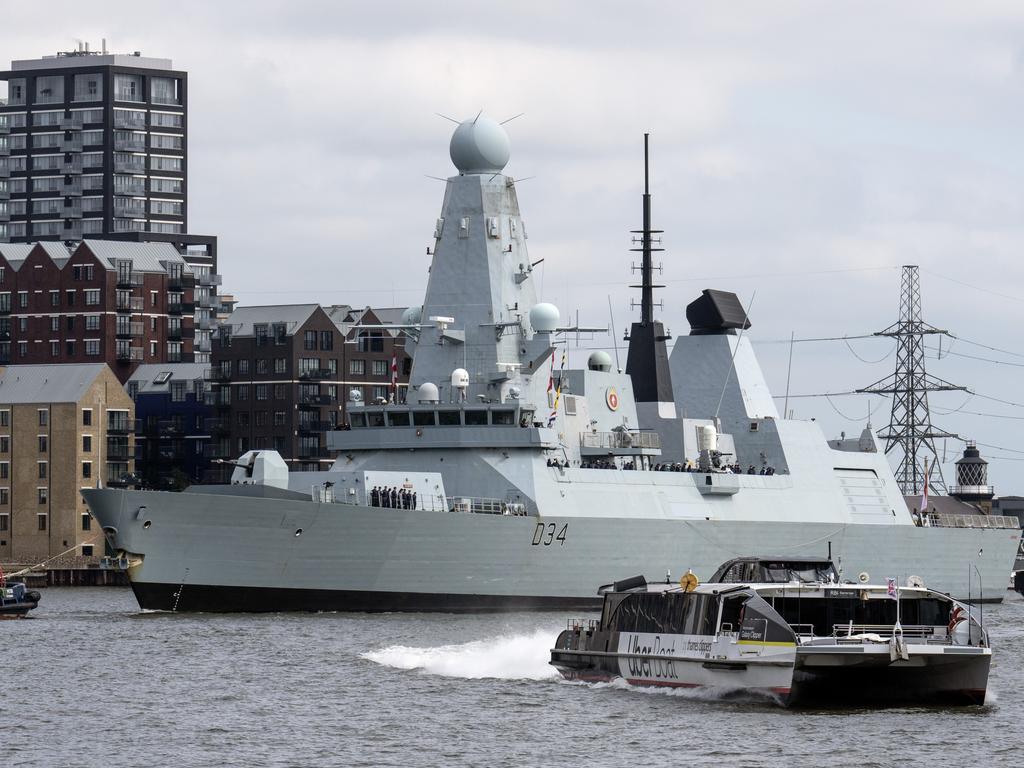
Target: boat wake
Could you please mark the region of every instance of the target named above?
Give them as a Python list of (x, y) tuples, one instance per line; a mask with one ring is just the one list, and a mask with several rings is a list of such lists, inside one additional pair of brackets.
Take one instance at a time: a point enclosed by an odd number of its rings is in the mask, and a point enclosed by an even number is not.
[(665, 696), (701, 702), (739, 702), (744, 703), (782, 705), (782, 698), (773, 693), (745, 688), (701, 686), (697, 687), (662, 687), (634, 685), (621, 678), (617, 678), (607, 682), (587, 682), (565, 681), (566, 684), (585, 686), (595, 690), (607, 689), (627, 691), (644, 695)]
[(544, 680), (558, 678), (558, 672), (548, 664), (554, 634), (549, 630), (538, 630), (533, 633), (434, 647), (390, 646), (379, 650), (362, 653), (360, 657), (381, 665), (403, 670), (417, 670), (428, 674), (469, 679)]

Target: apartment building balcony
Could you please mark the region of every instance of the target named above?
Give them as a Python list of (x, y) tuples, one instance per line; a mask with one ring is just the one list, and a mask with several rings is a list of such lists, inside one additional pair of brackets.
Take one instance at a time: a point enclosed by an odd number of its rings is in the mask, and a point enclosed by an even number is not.
[(145, 231), (145, 221), (137, 220), (129, 218), (114, 217), (114, 232), (124, 232)]
[(10, 131), (10, 127), (6, 121), (0, 121), (0, 135), (8, 135)]
[(115, 217), (130, 219), (140, 219), (145, 218), (145, 209), (143, 205), (132, 205), (124, 203), (118, 203), (115, 198), (114, 211)]
[(116, 358), (119, 363), (140, 362), (143, 360), (143, 347), (131, 347), (116, 350)]
[(119, 181), (115, 183), (114, 195), (141, 196), (146, 194), (146, 186), (144, 180), (133, 178), (129, 181)]
[(230, 420), (222, 418), (215, 418), (208, 418), (204, 420), (204, 428), (211, 436), (216, 437), (225, 435), (230, 433), (231, 429), (231, 425)]
[[(229, 441), (223, 440), (202, 446), (204, 458), (216, 459), (221, 458), (237, 458), (236, 454), (232, 453)], [(231, 472), (231, 467), (214, 470), (208, 470), (211, 479), (207, 482), (216, 482), (220, 483), (227, 482)]]
[(69, 138), (65, 137), (60, 144), (61, 151), (65, 152), (80, 153), (83, 149), (83, 143), (81, 137), (75, 137)]
[(10, 175), (10, 171), (6, 162), (0, 164), (0, 178), (7, 179)]
[(167, 336), (168, 340), (180, 341), (183, 337), (183, 330), (180, 326), (172, 329), (170, 326), (167, 330)]
[(0, 305), (0, 316), (6, 316), (11, 314), (12, 308), (10, 303), (4, 303)]
[(299, 398), (297, 405), (299, 409), (306, 410), (326, 406), (330, 406), (336, 404), (336, 398), (329, 395), (306, 395)]
[(134, 337), (138, 338), (144, 336), (144, 324), (141, 322), (133, 322), (128, 324), (120, 323), (118, 324), (115, 331), (115, 337), (119, 339), (129, 339)]
[(74, 180), (70, 182), (64, 182), (60, 189), (61, 194), (66, 197), (71, 196), (78, 197), (82, 195), (82, 186), (80, 180)]
[(5, 144), (0, 145), (0, 157), (5, 157), (9, 156), (10, 152), (9, 146), (5, 142)]
[(83, 229), (80, 221), (71, 223), (65, 222), (61, 232), (61, 237), (65, 240), (81, 240), (83, 236)]
[(7, 223), (10, 219), (10, 215), (9, 210), (5, 207), (0, 208), (0, 223)]
[(59, 169), (63, 174), (77, 175), (82, 173), (83, 169), (82, 163), (80, 157), (73, 157), (73, 158), (62, 163)]
[(310, 459), (329, 458), (328, 450), (326, 448), (318, 447), (308, 447), (300, 445), (297, 451), (298, 457), (301, 459)]
[(306, 434), (322, 433), (327, 431), (336, 429), (336, 426), (330, 422), (325, 420), (315, 420), (298, 423), (298, 429), (299, 433)]
[(129, 445), (113, 444), (108, 444), (106, 454), (106, 459), (121, 460), (133, 459), (135, 458), (133, 449)]
[(81, 115), (74, 115), (70, 117), (65, 116), (61, 119), (60, 124), (61, 130), (81, 130), (83, 125)]
[(218, 286), (222, 285), (222, 275), (213, 273), (207, 273), (199, 276), (198, 281), (199, 285), (210, 287)]
[(184, 292), (186, 285), (186, 279), (182, 276), (170, 276), (167, 281), (167, 290), (174, 292)]
[(51, 211), (43, 212), (43, 215), (51, 215), (66, 218), (81, 218), (83, 213), (83, 209), (80, 201), (74, 200), (70, 205), (66, 204)]
[(204, 338), (194, 342), (194, 352), (209, 353), (212, 351), (212, 346), (211, 342), (208, 338)]
[(139, 174), (144, 174), (146, 171), (145, 162), (119, 160), (114, 160), (114, 173)]
[(201, 295), (196, 298), (196, 304), (201, 308), (216, 310), (220, 305), (220, 301), (216, 295)]
[(143, 311), (144, 307), (144, 297), (128, 296), (130, 297), (118, 297), (116, 301), (116, 311), (120, 313), (137, 312)]
[(322, 368), (317, 368), (299, 372), (299, 379), (309, 381), (327, 379), (335, 374), (330, 369)]
[(138, 117), (127, 115), (122, 112), (115, 111), (114, 116), (114, 128), (142, 129), (146, 129), (146, 122), (144, 117)]
[(108, 413), (107, 433), (110, 435), (125, 435), (135, 432), (135, 428), (134, 419), (127, 418), (127, 414), (122, 414)]
[(144, 137), (134, 138), (121, 138), (115, 137), (114, 144), (115, 151), (138, 152), (142, 152), (146, 151), (146, 146)]
[(130, 288), (142, 286), (144, 282), (144, 278), (143, 274), (125, 270), (118, 270), (116, 281), (117, 288)]

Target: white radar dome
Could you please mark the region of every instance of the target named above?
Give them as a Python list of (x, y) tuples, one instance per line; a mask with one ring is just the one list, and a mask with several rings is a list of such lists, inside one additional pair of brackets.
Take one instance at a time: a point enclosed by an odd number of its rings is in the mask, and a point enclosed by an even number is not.
[(439, 400), (439, 391), (436, 384), (430, 382), (426, 382), (419, 386), (417, 392), (417, 398), (419, 403), (437, 403)]
[(456, 368), (451, 375), (451, 385), (456, 388), (461, 389), (466, 389), (469, 385), (469, 375), (468, 371), (462, 368)]
[(532, 307), (529, 313), (529, 319), (531, 327), (537, 332), (553, 332), (558, 326), (560, 319), (560, 313), (558, 309), (555, 305), (548, 303), (540, 303)]
[(422, 317), (422, 306), (414, 306), (406, 309), (401, 316), (401, 325), (416, 325), (420, 324)]
[(503, 127), (493, 119), (480, 114), (476, 119), (467, 120), (459, 124), (452, 136), (450, 143), (450, 158), (461, 174), (490, 173), (500, 173), (509, 161), (510, 147), (509, 137)]
[(611, 356), (606, 352), (600, 350), (592, 352), (588, 359), (588, 369), (595, 371), (604, 371), (606, 372), (611, 370), (612, 360)]
[(349, 392), (349, 402), (353, 403), (357, 403), (362, 402), (363, 397), (361, 389), (351, 389)]

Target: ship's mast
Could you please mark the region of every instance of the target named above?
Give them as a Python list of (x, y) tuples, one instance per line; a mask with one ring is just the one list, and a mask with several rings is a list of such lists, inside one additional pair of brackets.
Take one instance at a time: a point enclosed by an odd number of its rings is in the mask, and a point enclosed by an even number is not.
[(653, 251), (663, 251), (660, 247), (655, 248), (653, 235), (662, 233), (662, 230), (651, 230), (651, 197), (649, 185), (649, 134), (644, 133), (644, 192), (642, 198), (642, 229), (631, 233), (640, 235), (639, 241), (640, 247), (630, 250), (641, 252), (642, 257), (641, 266), (641, 285), (632, 287), (639, 287), (641, 291), (641, 324), (645, 326), (653, 322), (653, 311), (654, 305), (653, 290), (664, 286), (653, 286)]

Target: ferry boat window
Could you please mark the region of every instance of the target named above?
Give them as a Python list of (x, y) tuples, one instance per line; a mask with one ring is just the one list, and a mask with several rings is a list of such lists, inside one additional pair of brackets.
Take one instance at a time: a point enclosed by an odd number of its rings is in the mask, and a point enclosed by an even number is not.
[(371, 411), (366, 414), (369, 427), (381, 427), (385, 426), (385, 419), (383, 411)]
[(722, 577), (722, 581), (726, 583), (738, 583), (744, 581), (745, 571), (745, 563), (739, 562), (732, 565)]
[(732, 631), (738, 631), (740, 624), (743, 611), (743, 606), (747, 599), (748, 595), (741, 595), (733, 597), (725, 598), (723, 602), (722, 618), (721, 621), (722, 625), (729, 625)]
[(515, 414), (514, 410), (496, 410), (492, 412), (492, 423), (495, 425), (506, 425), (510, 426), (515, 424)]
[(366, 428), (366, 419), (364, 413), (349, 413), (349, 421), (352, 428)]
[(487, 425), (487, 410), (465, 410), (465, 421), (466, 425), (472, 425), (476, 426), (483, 425)]
[(640, 593), (627, 595), (617, 607), (609, 623), (612, 630), (648, 633), (672, 633), (710, 635), (714, 634), (717, 615), (717, 602), (712, 596), (681, 593)]
[(390, 426), (399, 426), (406, 427), (410, 426), (410, 413), (407, 411), (390, 411), (388, 414), (388, 421)]
[(438, 410), (438, 421), (441, 426), (461, 425), (460, 412), (457, 410)]
[(413, 424), (416, 426), (433, 426), (435, 423), (435, 411), (413, 411)]

